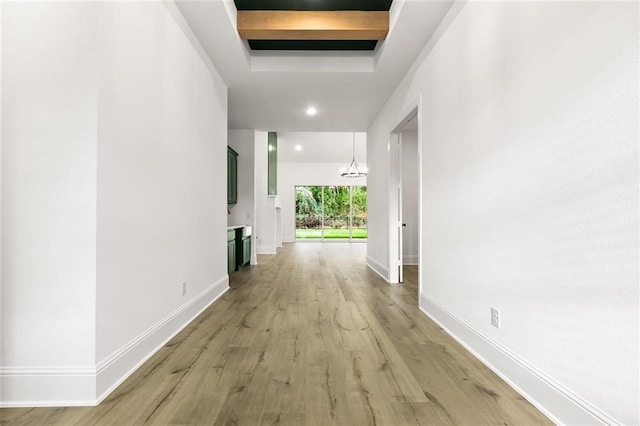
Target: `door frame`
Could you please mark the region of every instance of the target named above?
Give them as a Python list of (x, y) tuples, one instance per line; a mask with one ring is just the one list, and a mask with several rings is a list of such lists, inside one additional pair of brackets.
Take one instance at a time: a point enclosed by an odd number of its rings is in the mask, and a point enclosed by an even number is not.
[(418, 190), (419, 196), (418, 207), (418, 305), (420, 299), (422, 284), (422, 276), (421, 272), (423, 247), (422, 242), (423, 229), (422, 220), (422, 122), (422, 101), (420, 96), (408, 105), (403, 111), (390, 134), (388, 147), (389, 159), (388, 216), (388, 224), (389, 282), (393, 284), (401, 283), (403, 278), (401, 271), (403, 266), (402, 249), (402, 171), (400, 166), (402, 157), (402, 130), (408, 122), (417, 116), (418, 172)]

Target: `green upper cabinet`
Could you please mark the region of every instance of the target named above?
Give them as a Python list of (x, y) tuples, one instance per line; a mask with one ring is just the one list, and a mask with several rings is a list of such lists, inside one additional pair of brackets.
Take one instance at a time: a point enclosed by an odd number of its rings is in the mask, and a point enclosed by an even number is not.
[(228, 204), (237, 204), (237, 161), (238, 153), (228, 146), (227, 155), (227, 184)]
[(277, 195), (277, 132), (268, 132), (268, 195)]

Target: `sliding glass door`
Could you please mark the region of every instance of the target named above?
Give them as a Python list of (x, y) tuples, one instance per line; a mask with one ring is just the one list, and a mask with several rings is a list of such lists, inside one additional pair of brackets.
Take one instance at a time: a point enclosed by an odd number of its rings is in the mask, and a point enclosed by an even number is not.
[(295, 186), (295, 196), (296, 200), (295, 205), (296, 235), (296, 239), (318, 239), (322, 238), (322, 225), (323, 221), (322, 204), (322, 187), (312, 186)]
[(362, 186), (297, 186), (295, 190), (296, 196), (296, 239), (301, 240), (307, 239), (312, 240), (365, 240), (367, 236), (366, 218), (367, 210), (366, 187)]
[(349, 239), (349, 187), (343, 186), (322, 186), (323, 198), (323, 238), (328, 239)]

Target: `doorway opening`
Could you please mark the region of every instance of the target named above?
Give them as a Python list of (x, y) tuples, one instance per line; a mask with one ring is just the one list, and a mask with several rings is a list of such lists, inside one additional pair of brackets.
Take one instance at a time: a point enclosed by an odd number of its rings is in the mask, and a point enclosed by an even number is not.
[(404, 283), (417, 286), (416, 291), (420, 294), (419, 273), (422, 228), (421, 223), (421, 184), (419, 122), (418, 106), (416, 105), (402, 119), (391, 134), (389, 150), (390, 154), (389, 231), (389, 282), (394, 283)]
[(360, 241), (365, 242), (367, 237), (367, 186), (295, 186), (295, 232), (296, 240), (313, 241)]

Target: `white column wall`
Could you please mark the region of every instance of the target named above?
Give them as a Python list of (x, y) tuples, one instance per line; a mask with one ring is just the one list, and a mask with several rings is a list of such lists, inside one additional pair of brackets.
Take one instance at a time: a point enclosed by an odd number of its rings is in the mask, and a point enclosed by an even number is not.
[[(226, 186), (227, 96), (226, 87), (218, 75), (210, 70), (164, 5), (157, 2), (105, 3), (101, 23), (101, 48), (98, 138), (98, 162), (97, 331), (96, 356), (99, 372), (98, 392), (101, 396), (142, 358), (153, 351), (194, 315), (227, 288), (226, 255)], [(186, 294), (182, 294), (182, 283), (186, 283)]]
[(275, 229), (275, 206), (273, 202), (270, 202), (268, 194), (268, 131), (255, 131), (254, 139), (255, 145), (254, 157), (255, 161), (254, 190), (256, 213), (256, 226), (254, 232), (255, 250), (256, 254), (272, 254), (276, 253)]
[[(422, 189), (421, 308), (558, 422), (571, 424), (606, 423), (639, 424), (639, 320), (638, 79), (638, 3), (598, 2), (469, 2), (455, 7), (374, 122), (368, 131), (369, 197), (369, 257), (382, 264), (387, 264), (388, 143), (390, 133), (417, 100), (420, 105)], [(501, 326), (498, 330), (490, 325), (490, 307), (500, 309)]]

